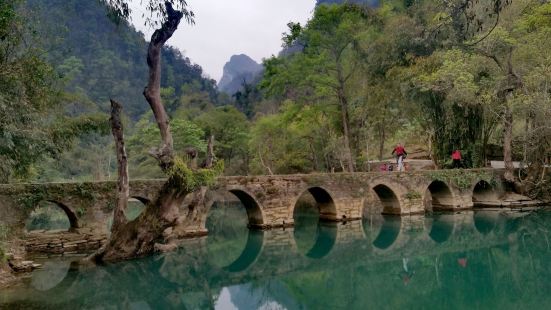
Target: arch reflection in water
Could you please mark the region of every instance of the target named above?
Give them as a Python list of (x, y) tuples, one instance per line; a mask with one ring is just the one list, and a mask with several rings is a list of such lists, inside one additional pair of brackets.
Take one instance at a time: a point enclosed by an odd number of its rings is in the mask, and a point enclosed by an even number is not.
[(210, 209), (207, 218), (206, 227), (209, 232), (206, 242), (208, 255), (210, 263), (219, 268), (223, 268), (230, 265), (240, 257), (247, 246), (250, 232), (247, 227), (248, 219), (247, 213), (242, 203), (238, 200), (232, 201), (219, 201), (214, 203)]
[(41, 269), (39, 269), (32, 273), (31, 282), (31, 286), (39, 291), (47, 291), (52, 289), (58, 286), (66, 278), (69, 271), (71, 267), (71, 261), (55, 260), (57, 261), (48, 261), (44, 263)]
[(337, 227), (338, 223), (324, 222), (319, 222), (317, 226), (317, 230), (316, 235), (315, 242), (313, 246), (306, 254), (307, 257), (315, 259), (320, 259), (326, 256), (330, 253), (334, 246), (336, 242), (338, 229)]
[(328, 255), (336, 242), (337, 234), (337, 224), (333, 222), (320, 221), (324, 219), (335, 218), (336, 213), (335, 206), (331, 197), (326, 191), (320, 188), (311, 188), (300, 197), (295, 206), (293, 215), (295, 224), (294, 229), (294, 234), (295, 242), (299, 251), (304, 255), (310, 258), (319, 259)]
[(30, 283), (30, 286), (37, 291), (48, 292), (44, 294), (63, 294), (77, 279), (80, 265), (77, 259), (65, 257), (51, 260), (43, 263), (42, 268), (33, 271)]
[(442, 243), (447, 241), (453, 233), (457, 216), (454, 214), (434, 214), (430, 217), (426, 217), (427, 228), (430, 229), (429, 233), (429, 237), (434, 241), (438, 243)]
[(229, 265), (222, 268), (229, 272), (239, 272), (243, 271), (247, 269), (256, 262), (262, 251), (264, 242), (264, 231), (260, 230), (249, 230), (247, 241), (246, 245), (240, 256), (234, 261)]
[(474, 222), (476, 230), (480, 233), (486, 235), (493, 231), (496, 227), (500, 216), (500, 212), (490, 211), (474, 211)]
[(382, 250), (387, 249), (396, 241), (400, 233), (401, 229), (401, 217), (397, 216), (383, 215), (382, 220), (381, 227), (377, 236), (372, 243), (375, 247)]

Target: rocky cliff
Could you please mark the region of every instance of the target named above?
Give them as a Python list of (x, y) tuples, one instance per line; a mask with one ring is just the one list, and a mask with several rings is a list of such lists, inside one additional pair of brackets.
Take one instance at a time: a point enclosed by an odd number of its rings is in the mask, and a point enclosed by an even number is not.
[(263, 66), (246, 55), (242, 54), (232, 56), (229, 61), (225, 64), (222, 77), (218, 85), (219, 90), (228, 94), (233, 95), (242, 88), (243, 83), (253, 83), (255, 80), (263, 70)]

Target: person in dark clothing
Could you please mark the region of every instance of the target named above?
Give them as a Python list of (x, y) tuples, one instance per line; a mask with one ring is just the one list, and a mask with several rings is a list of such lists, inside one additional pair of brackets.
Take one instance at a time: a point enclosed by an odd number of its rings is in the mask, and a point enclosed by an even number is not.
[(393, 154), (396, 158), (397, 168), (398, 171), (403, 171), (403, 161), (407, 155), (407, 153), (404, 147), (403, 147), (399, 142), (392, 152), (392, 156)]

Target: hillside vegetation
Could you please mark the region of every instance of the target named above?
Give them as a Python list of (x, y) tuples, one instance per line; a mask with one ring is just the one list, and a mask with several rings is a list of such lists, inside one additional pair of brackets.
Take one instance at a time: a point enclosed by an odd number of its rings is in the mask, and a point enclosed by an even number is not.
[[(233, 96), (219, 93), (213, 80), (204, 77), (201, 68), (172, 47), (163, 50), (162, 99), (172, 121), (176, 152), (183, 153), (194, 147), (202, 155), (206, 150), (206, 138), (214, 133), (216, 157), (225, 160), (226, 174), (297, 173), (368, 170), (368, 161), (389, 159), (394, 145), (400, 141), (408, 148), (422, 148), (441, 168), (450, 167), (452, 150), (461, 149), (465, 168), (486, 166), (490, 154), (501, 153), (509, 168), (514, 160), (520, 160), (530, 167), (522, 177), (531, 191), (546, 183), (543, 171), (551, 153), (550, 63), (547, 50), (551, 47), (550, 3), (534, 0), (470, 2), (470, 6), (461, 6), (461, 1), (389, 0), (358, 4), (351, 3), (318, 5), (310, 20), (304, 25), (291, 22), (282, 39), (283, 48), (290, 52), (264, 59), (262, 81), (245, 82)], [(146, 151), (159, 144), (157, 130), (142, 94), (146, 71), (145, 57), (146, 42), (142, 35), (124, 23), (117, 25), (109, 19), (103, 6), (95, 1), (29, 1), (23, 3), (21, 21), (38, 31), (39, 46), (45, 53), (37, 53), (44, 82), (32, 81), (54, 91), (30, 100), (42, 109), (35, 119), (56, 107), (57, 114), (78, 123), (76, 117), (87, 116), (88, 126), (73, 126), (69, 132), (80, 139), (58, 139), (41, 148), (35, 136), (21, 137), (12, 149), (2, 153), (3, 158), (12, 158), (2, 168), (16, 180), (110, 179), (115, 170), (110, 137), (93, 125), (100, 111), (105, 113), (109, 97), (122, 102), (127, 116), (130, 174), (133, 178), (163, 176)], [(27, 160), (23, 174), (16, 164), (34, 143), (43, 155)], [(40, 119), (52, 123), (52, 116)]]

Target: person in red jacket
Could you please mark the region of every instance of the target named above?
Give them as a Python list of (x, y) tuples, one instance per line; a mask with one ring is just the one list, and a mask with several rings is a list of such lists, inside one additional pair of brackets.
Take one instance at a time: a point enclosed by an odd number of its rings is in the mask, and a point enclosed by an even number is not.
[(397, 166), (397, 170), (399, 171), (403, 171), (403, 161), (407, 155), (407, 153), (404, 147), (399, 143), (397, 145), (392, 152), (392, 156), (393, 154), (396, 158)]
[(457, 149), (452, 152), (453, 169), (454, 168), (461, 168), (461, 154), (460, 150)]

